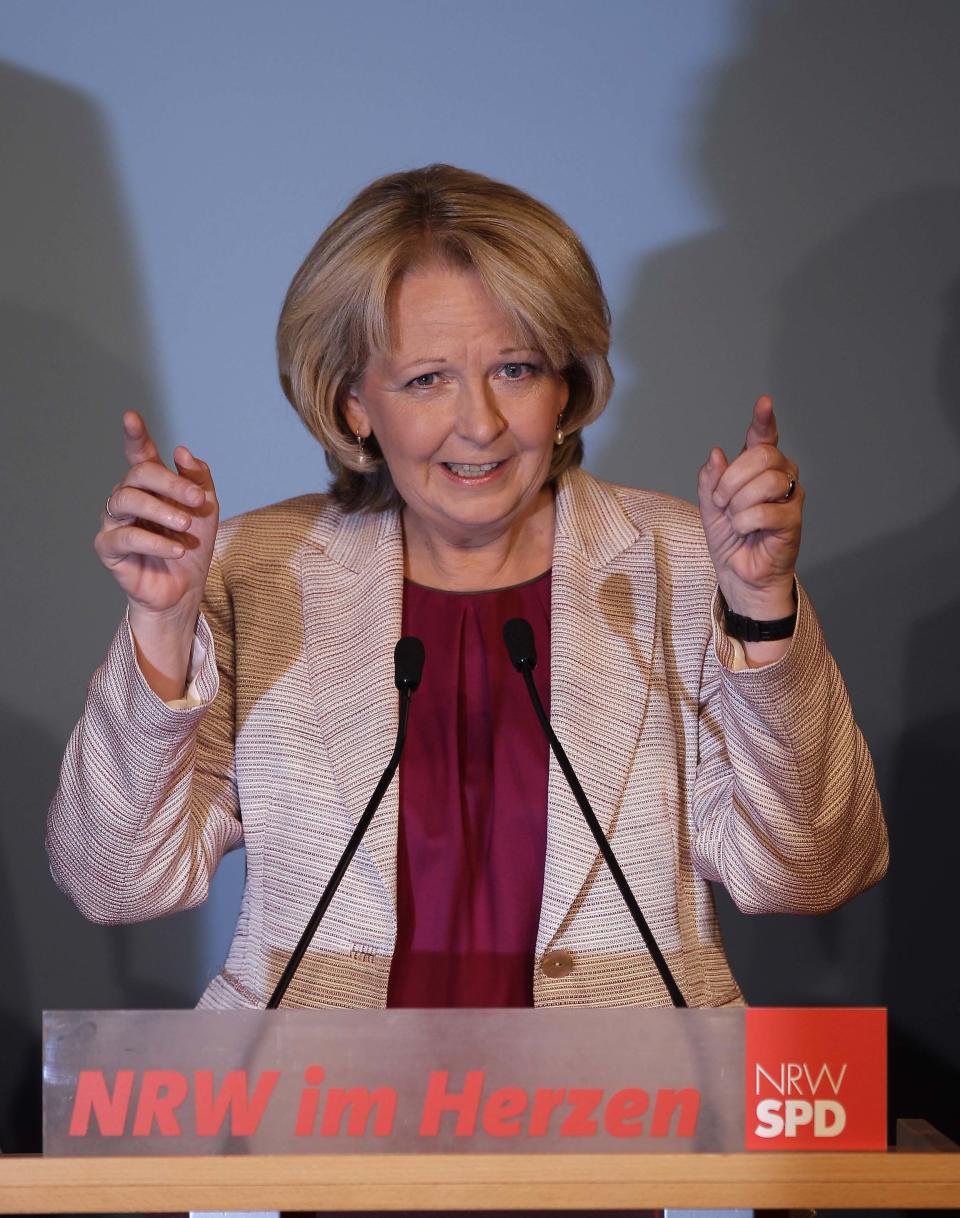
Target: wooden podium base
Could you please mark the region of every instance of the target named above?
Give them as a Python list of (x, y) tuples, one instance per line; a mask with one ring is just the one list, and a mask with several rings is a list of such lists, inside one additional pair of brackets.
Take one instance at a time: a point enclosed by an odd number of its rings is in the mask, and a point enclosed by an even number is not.
[(147, 1213), (165, 1211), (312, 1210), (316, 1211), (465, 1210), (696, 1208), (960, 1208), (960, 1154), (894, 1150), (884, 1153), (790, 1153), (591, 1155), (339, 1155), (70, 1158), (0, 1156), (0, 1213)]

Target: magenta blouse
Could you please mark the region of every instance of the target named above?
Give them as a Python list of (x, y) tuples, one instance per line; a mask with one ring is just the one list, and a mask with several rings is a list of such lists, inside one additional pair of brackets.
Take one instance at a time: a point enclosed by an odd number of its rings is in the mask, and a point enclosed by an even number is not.
[(533, 627), (539, 660), (534, 679), (545, 706), (549, 707), (550, 611), (551, 576), (549, 572), (523, 585), (475, 593), (456, 593), (404, 582), (403, 632), (422, 638), (427, 652), (421, 686), (412, 701), (408, 737), (401, 767), (397, 873), (398, 936), (389, 980), (388, 1007), (531, 1007), (533, 969), (545, 865), (548, 764), (548, 750), (520, 675), (511, 666), (502, 638), (502, 625), (512, 617), (526, 617)]

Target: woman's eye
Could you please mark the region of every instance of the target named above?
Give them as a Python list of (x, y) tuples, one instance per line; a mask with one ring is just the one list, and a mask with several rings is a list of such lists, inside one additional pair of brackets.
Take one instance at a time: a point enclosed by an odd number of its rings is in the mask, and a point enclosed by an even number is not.
[(433, 372), (427, 374), (423, 374), (411, 380), (410, 385), (417, 388), (429, 388), (435, 385), (440, 374)]
[(501, 371), (506, 379), (515, 380), (523, 379), (526, 376), (536, 371), (536, 367), (529, 363), (509, 363), (502, 366)]

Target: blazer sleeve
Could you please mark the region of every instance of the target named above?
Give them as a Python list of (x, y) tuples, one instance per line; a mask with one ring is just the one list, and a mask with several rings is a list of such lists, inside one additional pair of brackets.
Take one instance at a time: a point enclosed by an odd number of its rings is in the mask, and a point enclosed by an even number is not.
[(713, 604), (713, 646), (708, 647), (702, 682), (699, 719), (699, 753), (693, 803), (693, 858), (702, 877), (722, 883), (742, 912), (818, 913), (830, 911), (883, 877), (888, 861), (887, 835), (869, 751), (854, 720), (847, 692), (806, 593), (798, 588), (798, 617), (791, 648), (780, 660), (763, 668), (733, 671), (733, 646), (723, 631), (718, 597)]
[(150, 690), (137, 664), (132, 636), (126, 620), (120, 626), (106, 658), (91, 680), (82, 716), (69, 741), (47, 823), (47, 851), (54, 879), (88, 919), (109, 925), (144, 920), (201, 904), (207, 895), (211, 878), (223, 854), (243, 842), (234, 760), (234, 631), (229, 593), (215, 557), (208, 580), (203, 610), (197, 621), (194, 655), (202, 655), (194, 686), (201, 705), (182, 710), (167, 705)]

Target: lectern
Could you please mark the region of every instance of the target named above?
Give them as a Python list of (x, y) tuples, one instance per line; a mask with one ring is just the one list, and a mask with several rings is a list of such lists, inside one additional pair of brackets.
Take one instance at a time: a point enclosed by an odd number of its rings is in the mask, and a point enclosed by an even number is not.
[(44, 1155), (0, 1159), (0, 1213), (110, 1213), (559, 1209), (947, 1208), (960, 1205), (960, 1158), (956, 1147), (918, 1120), (900, 1124), (897, 1148), (886, 1150), (884, 1011), (874, 1009), (666, 1010), (564, 1008), (524, 1011), (53, 1012), (44, 1017)]

